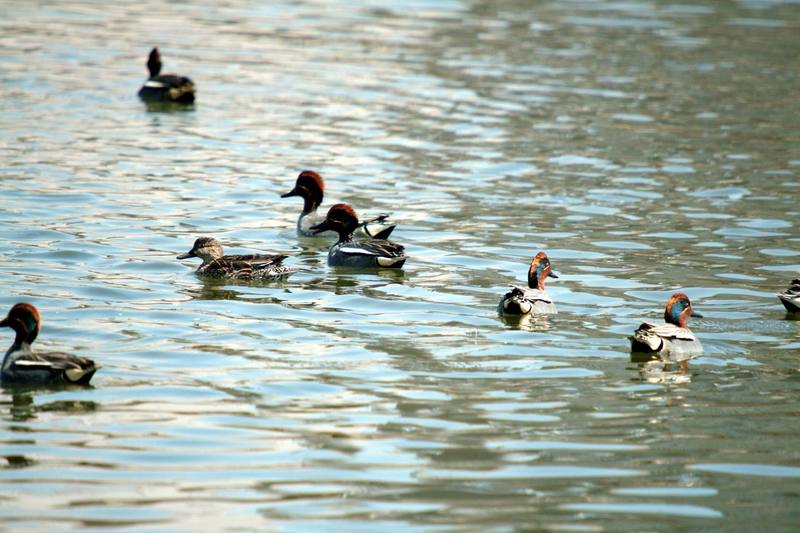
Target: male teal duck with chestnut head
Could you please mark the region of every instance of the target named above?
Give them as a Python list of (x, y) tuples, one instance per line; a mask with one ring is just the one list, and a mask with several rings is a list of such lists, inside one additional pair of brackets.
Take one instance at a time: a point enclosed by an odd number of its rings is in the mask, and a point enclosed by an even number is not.
[(528, 288), (512, 285), (512, 289), (502, 297), (497, 310), (503, 315), (519, 316), (533, 314), (556, 314), (557, 310), (551, 298), (545, 291), (545, 281), (548, 277), (559, 278), (553, 271), (548, 256), (543, 252), (539, 252), (531, 261), (528, 273)]
[(661, 324), (655, 324), (646, 322), (641, 324), (630, 338), (631, 344), (631, 351), (635, 353), (674, 358), (688, 357), (701, 354), (704, 349), (688, 326), (688, 317), (703, 317), (699, 313), (695, 312), (688, 297), (682, 293), (676, 293), (671, 296), (666, 305), (664, 317), (665, 322)]
[(15, 331), (15, 340), (4, 356), (0, 373), (0, 382), (4, 385), (23, 385), (30, 386), (72, 384), (87, 385), (99, 367), (89, 358), (59, 353), (37, 354), (33, 352), (31, 346), (39, 333), (41, 321), (39, 312), (33, 305), (26, 303), (16, 303), (0, 323), (0, 327), (9, 327)]
[(313, 232), (319, 233), (330, 230), (336, 232), (339, 240), (329, 249), (328, 260), (329, 266), (335, 266), (363, 268), (401, 268), (407, 259), (403, 246), (388, 240), (382, 239), (353, 240), (353, 235), (359, 224), (356, 212), (347, 204), (336, 204), (330, 208), (324, 221), (310, 228)]
[[(297, 222), (297, 233), (303, 237), (321, 236), (332, 237), (336, 235), (334, 231), (315, 232), (310, 228), (323, 222), (326, 218), (318, 214), (317, 211), (323, 201), (325, 185), (321, 175), (311, 170), (304, 170), (298, 175), (294, 188), (280, 197), (284, 198), (298, 196), (304, 199), (304, 205)], [(366, 238), (387, 239), (394, 229), (395, 225), (386, 224), (387, 214), (382, 214), (376, 217), (361, 222), (354, 232), (355, 238)]]

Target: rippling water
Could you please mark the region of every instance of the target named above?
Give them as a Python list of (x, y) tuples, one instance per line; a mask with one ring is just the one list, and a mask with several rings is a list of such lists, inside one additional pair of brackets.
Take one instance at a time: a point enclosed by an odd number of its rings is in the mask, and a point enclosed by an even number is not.
[[(44, 314), (40, 347), (90, 355), (104, 365), (89, 389), (0, 391), (0, 530), (38, 530), (124, 526), (131, 530), (505, 530), (520, 528), (563, 530), (791, 529), (800, 521), (800, 468), (798, 415), (800, 322), (787, 317), (775, 296), (799, 270), (800, 109), (797, 105), (800, 5), (778, 0), (724, 2), (386, 2), (166, 3), (146, 2), (4, 2), (0, 14), (0, 313), (21, 299), (36, 304)], [(326, 204), (346, 200), (363, 213), (392, 212), (399, 226), (394, 235), (412, 255), (404, 272), (360, 273), (328, 269), (324, 240), (298, 240), (293, 230), (301, 201), (280, 198), (303, 168), (318, 169), (328, 181)], [(706, 354), (681, 367), (631, 363), (626, 337), (642, 319), (659, 319), (668, 294), (684, 289), (705, 318), (691, 322)], [(216, 235), (234, 252), (283, 251), (300, 271), (286, 281), (264, 284), (202, 282), (176, 257), (200, 235)], [(561, 314), (521, 324), (497, 318), (495, 305), (508, 283), (523, 281), (532, 254), (546, 249), (560, 278), (549, 286)], [(159, 45), (167, 71), (192, 76), (199, 88), (197, 106), (177, 113), (149, 110), (136, 99), (148, 49)]]

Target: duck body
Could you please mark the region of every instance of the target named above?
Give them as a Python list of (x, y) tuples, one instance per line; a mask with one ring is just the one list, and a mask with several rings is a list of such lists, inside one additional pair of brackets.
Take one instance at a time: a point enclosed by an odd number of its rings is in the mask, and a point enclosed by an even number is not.
[(694, 312), (687, 296), (681, 293), (676, 293), (668, 300), (665, 312), (665, 322), (660, 324), (645, 322), (640, 325), (629, 339), (631, 343), (631, 352), (675, 359), (682, 359), (701, 354), (703, 350), (702, 344), (687, 326), (689, 316), (702, 317), (699, 313)]
[(338, 267), (371, 268), (402, 268), (407, 258), (403, 246), (394, 242), (383, 239), (353, 240), (353, 233), (360, 226), (355, 211), (349, 206), (345, 204), (336, 204), (330, 208), (324, 221), (310, 228), (313, 232), (318, 233), (331, 230), (336, 232), (339, 237), (338, 241), (329, 249), (328, 258), (328, 265)]
[(800, 313), (800, 279), (793, 279), (790, 286), (786, 291), (777, 295), (780, 300), (788, 312), (793, 313)]
[(159, 53), (157, 48), (153, 48), (149, 56), (147, 64), (150, 75), (138, 92), (139, 98), (147, 102), (171, 102), (189, 104), (195, 102), (195, 86), (191, 79), (173, 74), (160, 74), (162, 66)]
[(330, 249), (328, 255), (328, 265), (339, 267), (370, 268), (401, 268), (407, 259), (402, 245), (383, 239), (372, 239), (359, 241), (351, 240), (336, 243)]
[(199, 237), (189, 252), (177, 256), (178, 260), (193, 257), (200, 257), (203, 261), (196, 271), (197, 276), (226, 279), (245, 280), (265, 280), (288, 276), (296, 270), (282, 264), (287, 255), (277, 254), (225, 255), (221, 245), (216, 239), (209, 237)]
[(511, 290), (502, 297), (498, 307), (499, 312), (503, 314), (510, 315), (545, 314), (556, 314), (557, 310), (552, 300), (545, 291), (512, 285)]
[[(326, 217), (319, 215), (317, 211), (324, 198), (324, 181), (317, 172), (306, 170), (299, 174), (294, 188), (289, 192), (280, 196), (284, 198), (298, 196), (304, 198), (304, 205), (297, 222), (297, 234), (306, 237), (323, 237), (332, 238), (338, 234), (331, 230), (316, 232), (310, 228), (324, 222)], [(362, 222), (355, 228), (353, 236), (358, 239), (387, 239), (396, 226), (385, 222), (389, 215), (382, 214)]]
[(528, 288), (512, 285), (511, 290), (503, 295), (498, 306), (498, 312), (504, 315), (519, 316), (533, 314), (557, 314), (556, 306), (544, 289), (546, 277), (558, 278), (556, 274), (552, 272), (552, 267), (548, 257), (544, 252), (539, 252), (531, 261), (528, 274)]
[(18, 303), (9, 312), (7, 317), (0, 322), (0, 326), (13, 328), (16, 333), (15, 341), (5, 354), (0, 371), (0, 382), (4, 385), (19, 385), (34, 386), (68, 384), (87, 385), (99, 367), (93, 360), (83, 357), (59, 353), (37, 354), (32, 352), (31, 345), (39, 333), (40, 319), (38, 310), (30, 304)]
[(702, 345), (690, 329), (679, 327), (673, 324), (667, 323), (655, 324), (646, 322), (641, 324), (630, 338), (632, 352), (668, 356), (679, 359), (701, 354), (703, 350)]

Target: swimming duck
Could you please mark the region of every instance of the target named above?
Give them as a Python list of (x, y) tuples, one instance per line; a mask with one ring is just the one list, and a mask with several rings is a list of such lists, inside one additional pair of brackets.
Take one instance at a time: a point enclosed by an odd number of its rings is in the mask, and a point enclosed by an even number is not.
[(328, 265), (333, 266), (340, 266), (364, 268), (376, 267), (381, 268), (401, 268), (407, 259), (403, 246), (384, 239), (374, 239), (353, 241), (353, 233), (359, 226), (358, 218), (353, 208), (345, 204), (336, 204), (330, 208), (324, 221), (311, 227), (311, 231), (318, 233), (328, 230), (335, 231), (339, 237), (337, 242), (330, 248), (328, 256)]
[(800, 279), (794, 279), (788, 289), (782, 293), (777, 295), (780, 300), (783, 304), (788, 312), (793, 313), (800, 313)]
[(506, 293), (501, 299), (498, 309), (501, 314), (512, 315), (543, 314), (556, 314), (557, 310), (551, 299), (544, 290), (546, 277), (559, 278), (556, 274), (552, 272), (552, 267), (548, 257), (544, 252), (539, 252), (531, 261), (528, 274), (528, 288), (512, 285), (512, 290)]
[(0, 383), (23, 385), (88, 384), (98, 367), (91, 359), (65, 354), (34, 354), (31, 350), (31, 345), (37, 337), (41, 323), (39, 311), (32, 305), (27, 303), (17, 303), (11, 309), (8, 314), (0, 323), (0, 327), (11, 327), (16, 333), (16, 338), (5, 354), (0, 373)]
[(149, 78), (139, 90), (138, 95), (142, 100), (149, 102), (172, 102), (188, 104), (195, 101), (195, 86), (189, 78), (171, 74), (160, 74), (162, 65), (158, 48), (153, 48), (149, 55), (147, 66), (150, 74)]
[(281, 264), (287, 256), (283, 254), (261, 255), (225, 255), (221, 244), (217, 239), (210, 237), (199, 237), (194, 243), (193, 247), (189, 252), (179, 255), (176, 259), (185, 259), (193, 257), (201, 258), (203, 262), (196, 271), (197, 275), (220, 278), (246, 280), (261, 280), (289, 275), (295, 270)]
[[(322, 222), (324, 218), (317, 214), (317, 209), (321, 205), (324, 194), (324, 182), (321, 176), (315, 171), (305, 170), (298, 175), (295, 186), (290, 192), (281, 195), (282, 198), (297, 196), (304, 198), (304, 206), (297, 222), (297, 233), (303, 236), (333, 236), (334, 232), (322, 232), (316, 233), (311, 231), (311, 227)], [(382, 214), (376, 217), (360, 223), (355, 233), (360, 238), (368, 238), (387, 239), (396, 226), (384, 224), (389, 215)]]
[(671, 296), (666, 305), (663, 324), (642, 323), (630, 338), (632, 352), (664, 356), (689, 356), (702, 354), (703, 349), (701, 344), (687, 325), (689, 317), (703, 317), (698, 313), (694, 311), (688, 297), (682, 293), (676, 293)]

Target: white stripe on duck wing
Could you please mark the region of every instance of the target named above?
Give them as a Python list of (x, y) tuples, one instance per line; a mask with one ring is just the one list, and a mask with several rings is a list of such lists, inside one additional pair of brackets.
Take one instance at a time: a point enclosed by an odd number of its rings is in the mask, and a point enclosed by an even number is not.
[(788, 289), (782, 293), (777, 295), (780, 300), (788, 312), (793, 313), (800, 313), (800, 279), (794, 279)]

